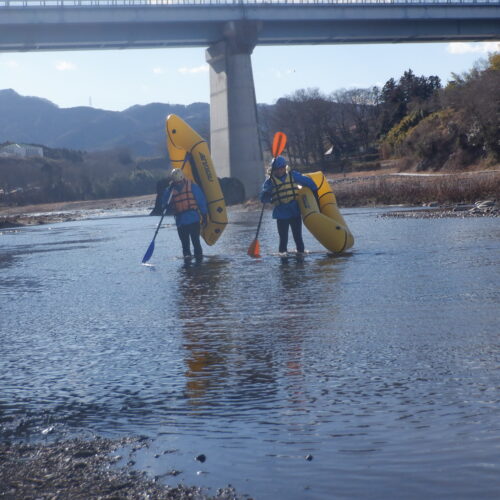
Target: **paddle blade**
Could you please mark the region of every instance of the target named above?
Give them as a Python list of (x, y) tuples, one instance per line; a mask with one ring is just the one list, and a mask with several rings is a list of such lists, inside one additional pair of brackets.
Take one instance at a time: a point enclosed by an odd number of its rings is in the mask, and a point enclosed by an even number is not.
[(274, 158), (280, 155), (281, 153), (284, 149), (286, 144), (287, 138), (286, 134), (282, 132), (276, 132), (273, 139), (272, 150), (272, 154)]
[(147, 263), (150, 259), (154, 251), (155, 245), (154, 239), (149, 246), (142, 260), (143, 265), (144, 264)]
[(259, 242), (256, 238), (250, 245), (247, 252), (248, 255), (253, 258), (260, 258), (260, 246)]

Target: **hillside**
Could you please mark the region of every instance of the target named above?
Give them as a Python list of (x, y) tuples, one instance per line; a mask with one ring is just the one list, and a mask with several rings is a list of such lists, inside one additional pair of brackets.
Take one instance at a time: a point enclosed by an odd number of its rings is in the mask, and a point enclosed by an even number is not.
[(61, 108), (46, 99), (23, 96), (11, 89), (0, 90), (0, 143), (8, 142), (39, 144), (53, 148), (62, 148), (89, 151), (99, 151), (127, 147), (134, 156), (156, 157), (165, 155), (165, 119), (168, 114), (175, 113), (184, 119), (203, 136), (209, 137), (209, 103), (194, 103), (186, 106), (173, 104), (153, 103), (146, 105), (136, 105), (120, 112), (110, 111), (88, 107)]

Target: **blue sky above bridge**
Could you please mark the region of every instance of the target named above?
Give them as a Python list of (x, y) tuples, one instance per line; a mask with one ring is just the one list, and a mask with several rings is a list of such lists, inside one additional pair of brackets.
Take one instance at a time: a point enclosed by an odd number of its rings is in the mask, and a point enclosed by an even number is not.
[[(119, 111), (136, 104), (159, 102), (178, 104), (209, 101), (209, 79), (204, 48), (190, 49), (160, 49), (80, 52), (0, 53), (0, 89), (11, 88), (20, 94), (46, 98), (62, 107), (86, 106)], [(500, 42), (483, 43), (453, 43), (342, 45), (267, 47), (256, 47), (252, 59), (257, 99), (258, 103), (274, 103), (278, 98), (292, 93), (297, 89), (316, 87), (326, 94), (345, 88), (364, 88), (384, 84), (390, 77), (399, 78), (409, 67), (418, 75), (438, 75), (445, 84), (451, 77), (452, 72), (459, 73), (469, 70), (478, 59), (487, 57), (488, 53), (500, 51)]]

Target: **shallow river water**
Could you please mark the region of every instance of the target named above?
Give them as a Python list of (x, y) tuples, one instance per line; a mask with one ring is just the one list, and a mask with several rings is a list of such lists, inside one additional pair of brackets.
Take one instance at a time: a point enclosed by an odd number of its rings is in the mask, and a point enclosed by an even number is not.
[[(259, 238), (264, 258), (253, 261), (245, 253), (255, 234), (259, 213), (232, 209), (229, 214), (231, 223), (215, 247), (203, 246), (207, 257), (199, 264), (185, 265), (180, 256), (180, 245), (171, 217), (159, 232), (150, 266), (140, 265), (159, 219), (136, 214), (4, 231), (0, 236), (0, 439), (39, 441), (64, 437), (142, 435), (151, 438), (151, 445), (134, 453), (132, 466), (173, 485), (181, 482), (206, 486), (212, 492), (229, 483), (257, 500), (432, 498), (498, 498), (500, 493), (500, 291), (500, 219), (401, 219), (380, 217), (384, 210), (351, 209), (342, 211), (357, 241), (351, 253), (334, 259), (303, 229), (308, 253), (304, 261), (278, 258), (276, 228), (267, 211)], [(205, 463), (194, 460), (201, 453), (207, 457)]]

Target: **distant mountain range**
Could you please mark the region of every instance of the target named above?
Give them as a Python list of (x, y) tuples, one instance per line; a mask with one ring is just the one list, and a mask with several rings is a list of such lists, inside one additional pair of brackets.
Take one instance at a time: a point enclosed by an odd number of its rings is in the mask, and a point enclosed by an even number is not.
[(166, 155), (165, 118), (173, 112), (182, 118), (204, 137), (209, 137), (209, 103), (194, 103), (186, 106), (173, 104), (153, 103), (146, 105), (136, 105), (120, 112), (110, 111), (88, 107), (61, 108), (48, 100), (42, 98), (22, 96), (11, 89), (0, 90), (0, 144), (6, 142), (37, 144), (54, 148), (63, 148), (87, 151), (105, 150), (119, 148), (128, 148), (134, 156), (157, 157)]

